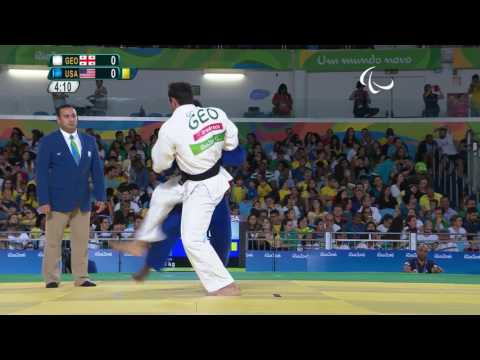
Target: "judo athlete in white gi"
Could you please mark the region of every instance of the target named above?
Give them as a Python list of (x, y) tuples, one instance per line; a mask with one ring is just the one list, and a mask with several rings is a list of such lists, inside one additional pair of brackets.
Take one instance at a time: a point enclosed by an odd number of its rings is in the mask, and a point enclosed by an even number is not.
[(170, 168), (175, 159), (182, 175), (159, 185), (153, 192), (149, 210), (136, 235), (137, 240), (148, 242), (163, 240), (166, 236), (161, 233), (161, 224), (176, 204), (183, 203), (181, 223), (181, 238), (187, 255), (201, 282), (209, 295), (240, 295), (239, 288), (208, 240), (207, 235), (213, 212), (229, 188), (232, 177), (221, 165), (222, 150), (230, 151), (238, 147), (238, 130), (221, 109), (208, 107), (204, 108), (194, 106), (191, 85), (186, 83), (172, 83), (169, 87), (169, 101), (174, 113), (160, 128), (157, 141), (152, 149), (152, 158), (153, 170), (158, 173)]

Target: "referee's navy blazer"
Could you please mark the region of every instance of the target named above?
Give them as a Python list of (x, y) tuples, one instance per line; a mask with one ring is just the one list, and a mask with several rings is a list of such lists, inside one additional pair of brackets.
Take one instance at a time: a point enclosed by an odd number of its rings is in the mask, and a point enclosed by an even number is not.
[(61, 132), (57, 130), (42, 138), (39, 145), (36, 163), (36, 177), (38, 201), (40, 206), (50, 204), (52, 211), (69, 212), (79, 208), (82, 212), (91, 211), (91, 191), (89, 183), (91, 177), (93, 185), (93, 193), (97, 201), (106, 201), (104, 181), (103, 164), (99, 156), (95, 138), (89, 135), (78, 132), (82, 147), (80, 164), (77, 165)]

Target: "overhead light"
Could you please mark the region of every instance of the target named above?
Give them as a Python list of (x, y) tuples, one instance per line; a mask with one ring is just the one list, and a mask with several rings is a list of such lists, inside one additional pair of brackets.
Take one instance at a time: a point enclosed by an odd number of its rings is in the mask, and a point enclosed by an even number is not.
[(206, 80), (215, 81), (237, 81), (242, 80), (245, 76), (244, 74), (240, 73), (206, 73), (203, 75)]
[(29, 78), (42, 78), (47, 79), (49, 70), (35, 69), (8, 69), (8, 73), (9, 75), (14, 77)]

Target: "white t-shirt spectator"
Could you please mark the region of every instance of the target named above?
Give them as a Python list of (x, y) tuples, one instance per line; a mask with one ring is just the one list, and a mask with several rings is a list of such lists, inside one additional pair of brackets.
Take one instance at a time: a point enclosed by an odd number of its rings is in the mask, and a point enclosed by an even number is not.
[(448, 132), (445, 137), (446, 138), (440, 139), (441, 138), (434, 139), (441, 150), (442, 153), (446, 155), (455, 155), (459, 154), (455, 146), (452, 135)]
[(391, 194), (397, 201), (399, 204), (401, 201), (401, 191), (396, 184), (395, 184), (391, 186)]
[[(272, 151), (269, 155), (271, 160), (277, 160), (278, 155), (277, 154), (277, 153)], [(289, 155), (288, 154), (284, 154), (284, 159), (282, 160), (289, 162), (291, 161), (291, 159)]]
[[(299, 219), (301, 215), (301, 213), (298, 207), (297, 206), (293, 206), (293, 208), (295, 213), (296, 219)], [(286, 216), (287, 212), (288, 214), (289, 208), (287, 207), (283, 207), (282, 210), (284, 215)]]
[(349, 150), (347, 154), (347, 159), (350, 163), (351, 162), (353, 158), (357, 155), (357, 151), (353, 148)]
[(421, 220), (417, 219), (416, 224), (417, 229), (422, 229), (424, 224), (423, 223)]
[[(130, 203), (130, 209), (134, 211), (135, 214), (138, 214), (141, 210), (141, 209), (138, 204), (132, 201)], [(120, 210), (120, 202), (116, 204), (114, 208), (114, 211), (116, 211)]]
[[(372, 212), (372, 217), (375, 223), (378, 224), (381, 222), (382, 217), (378, 209), (379, 208), (373, 207), (375, 206), (370, 206), (370, 208)], [(363, 205), (358, 211), (358, 213), (362, 213), (363, 211)]]
[[(330, 232), (334, 232), (335, 233), (340, 231), (341, 229), (341, 227), (339, 225), (335, 224), (333, 224)], [(327, 231), (329, 230), (324, 230)]]
[(467, 241), (467, 237), (466, 236), (467, 232), (465, 228), (462, 227), (457, 230), (450, 226), (448, 230), (450, 234), (450, 239), (453, 241)]
[(30, 240), (30, 236), (26, 233), (22, 233), (17, 236), (12, 234), (13, 235), (8, 235), (9, 246), (9, 250), (22, 250), (26, 247)]
[(377, 228), (378, 231), (382, 233), (387, 233), (389, 229), (390, 228), (385, 227), (385, 225), (384, 224), (380, 224)]
[(100, 232), (95, 232), (94, 240), (93, 238), (89, 242), (89, 248), (92, 249), (100, 249), (100, 246), (103, 241), (109, 240), (113, 238), (112, 232), (108, 231), (102, 231)]

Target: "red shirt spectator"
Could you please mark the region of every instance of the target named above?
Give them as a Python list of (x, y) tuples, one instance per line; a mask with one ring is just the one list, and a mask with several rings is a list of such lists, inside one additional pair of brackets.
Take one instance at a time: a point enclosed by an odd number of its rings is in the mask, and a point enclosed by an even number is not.
[(277, 93), (273, 96), (272, 103), (274, 105), (273, 110), (273, 115), (280, 115), (287, 116), (291, 115), (292, 110), (293, 106), (293, 101), (291, 95), (288, 93), (286, 84), (281, 84), (278, 89)]

